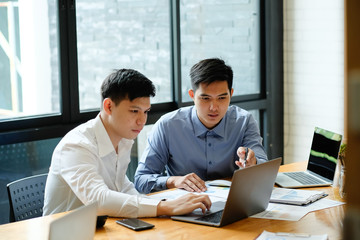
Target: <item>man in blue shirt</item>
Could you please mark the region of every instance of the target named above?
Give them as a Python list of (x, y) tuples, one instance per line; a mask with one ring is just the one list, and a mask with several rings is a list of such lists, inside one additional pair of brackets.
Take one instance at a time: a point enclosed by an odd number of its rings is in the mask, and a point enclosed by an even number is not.
[(220, 178), (231, 177), (236, 168), (250, 166), (267, 161), (267, 156), (262, 145), (262, 140), (257, 123), (250, 113), (236, 106), (229, 106), (232, 93), (233, 71), (223, 60), (215, 58), (202, 60), (191, 68), (190, 73), (192, 88), (188, 93), (194, 102), (194, 106), (184, 107), (166, 114), (159, 119), (152, 129), (152, 133), (149, 137), (147, 146), (142, 156), (135, 174), (135, 187), (140, 192), (148, 193), (152, 191), (162, 190), (175, 187), (184, 189), (191, 192), (199, 192), (206, 191), (205, 181)]

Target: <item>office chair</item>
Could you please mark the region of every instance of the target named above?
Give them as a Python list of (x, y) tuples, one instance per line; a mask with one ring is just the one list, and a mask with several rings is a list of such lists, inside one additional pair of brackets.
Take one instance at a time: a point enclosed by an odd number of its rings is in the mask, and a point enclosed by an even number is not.
[(20, 179), (7, 184), (7, 189), (10, 207), (10, 212), (9, 221), (12, 222), (24, 220), (36, 217), (42, 216), (42, 210), (44, 202), (44, 193), (47, 176), (49, 174), (41, 174)]

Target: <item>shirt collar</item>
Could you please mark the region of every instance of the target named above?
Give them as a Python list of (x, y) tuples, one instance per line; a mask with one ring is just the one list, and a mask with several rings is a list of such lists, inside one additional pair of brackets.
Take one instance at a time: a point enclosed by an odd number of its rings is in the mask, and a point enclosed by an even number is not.
[[(116, 154), (115, 150), (104, 126), (100, 117), (100, 113), (95, 119), (94, 129), (95, 131), (95, 136), (97, 140), (100, 158), (106, 156), (112, 152)], [(119, 143), (119, 147), (120, 149), (120, 144), (124, 144), (130, 147), (132, 146), (134, 142), (133, 140), (125, 139), (123, 138)]]
[(224, 138), (225, 136), (225, 125), (227, 114), (227, 112), (225, 115), (218, 125), (214, 128), (210, 130), (203, 125), (199, 119), (197, 115), (196, 108), (197, 107), (193, 106), (191, 114), (192, 124), (193, 122), (194, 132), (195, 136), (199, 137), (203, 137), (209, 132), (213, 132), (215, 136), (218, 136)]

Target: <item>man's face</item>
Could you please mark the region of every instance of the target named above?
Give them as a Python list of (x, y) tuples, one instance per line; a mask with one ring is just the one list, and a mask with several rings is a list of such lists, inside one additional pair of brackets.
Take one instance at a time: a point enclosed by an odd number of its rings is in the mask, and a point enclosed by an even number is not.
[(130, 139), (135, 139), (143, 128), (147, 120), (148, 113), (150, 110), (150, 98), (148, 97), (135, 98), (135, 99), (131, 101), (127, 99), (122, 100), (116, 107), (115, 103), (109, 99), (111, 106), (111, 113), (108, 119), (108, 129), (107, 129), (109, 136), (113, 139), (119, 139), (123, 138)]
[(219, 123), (226, 113), (229, 105), (231, 97), (233, 93), (233, 88), (230, 93), (227, 81), (216, 81), (208, 85), (205, 83), (201, 83), (195, 93), (193, 90), (189, 90), (189, 95), (193, 100), (197, 110), (197, 115), (202, 124), (209, 129), (213, 128)]

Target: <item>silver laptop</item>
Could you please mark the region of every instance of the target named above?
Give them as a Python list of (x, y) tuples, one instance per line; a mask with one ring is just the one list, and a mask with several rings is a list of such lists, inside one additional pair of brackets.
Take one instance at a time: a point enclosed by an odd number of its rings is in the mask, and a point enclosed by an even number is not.
[(232, 182), (226, 202), (214, 202), (210, 210), (205, 214), (202, 213), (200, 209), (194, 211), (190, 214), (170, 217), (174, 220), (189, 222), (212, 226), (220, 227), (234, 222), (263, 211), (267, 208), (274, 184), (277, 173), (282, 160), (281, 157), (264, 163), (242, 169), (236, 170), (233, 175)]
[(307, 170), (299, 172), (278, 173), (276, 180), (276, 184), (282, 187), (289, 188), (318, 187), (323, 186), (330, 186), (333, 182), (339, 152), (342, 139), (342, 135), (317, 127), (315, 129), (307, 167)]
[(97, 204), (96, 202), (89, 205), (80, 207), (55, 220), (50, 223), (49, 234), (49, 240), (64, 240), (62, 239), (71, 240), (92, 240), (94, 237), (96, 229), (97, 211)]

